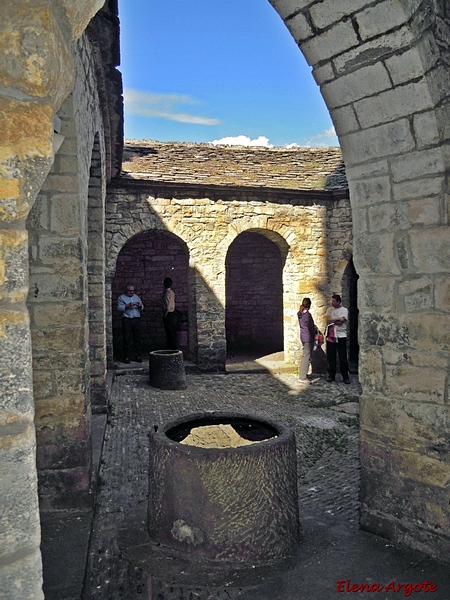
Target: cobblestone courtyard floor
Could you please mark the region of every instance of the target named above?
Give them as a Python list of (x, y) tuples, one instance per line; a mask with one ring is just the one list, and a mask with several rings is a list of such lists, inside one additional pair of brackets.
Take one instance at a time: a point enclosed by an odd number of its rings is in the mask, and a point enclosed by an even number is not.
[[(83, 599), (88, 600), (179, 600), (208, 599), (282, 600), (343, 598), (336, 588), (336, 580), (359, 576), (359, 582), (378, 582), (387, 572), (409, 579), (423, 571), (423, 579), (439, 576), (439, 566), (395, 549), (391, 543), (358, 530), (359, 453), (358, 448), (358, 406), (360, 387), (354, 375), (350, 386), (339, 383), (326, 383), (323, 377), (316, 377), (309, 386), (300, 386), (294, 373), (283, 373), (275, 376), (268, 372), (213, 374), (187, 374), (187, 390), (177, 391), (159, 390), (148, 385), (148, 374), (137, 373), (116, 374), (113, 383), (108, 421), (106, 426), (100, 464), (99, 487)], [(304, 538), (288, 570), (282, 573), (272, 573), (254, 585), (205, 587), (200, 584), (190, 587), (166, 581), (163, 572), (151, 575), (130, 559), (121, 541), (122, 531), (139, 527), (145, 531), (146, 523), (148, 476), (148, 433), (152, 427), (183, 415), (210, 410), (235, 411), (269, 416), (285, 423), (295, 431), (297, 446), (299, 506)], [(352, 593), (351, 598), (396, 598), (400, 594)], [(444, 595), (432, 594), (432, 600), (450, 600), (450, 583)], [(334, 565), (326, 568), (327, 559)], [(415, 572), (408, 571), (413, 563)]]

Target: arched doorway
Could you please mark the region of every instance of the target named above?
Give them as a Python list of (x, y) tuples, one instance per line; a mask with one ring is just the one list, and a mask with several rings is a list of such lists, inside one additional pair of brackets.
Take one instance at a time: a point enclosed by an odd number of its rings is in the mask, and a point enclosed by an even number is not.
[(348, 307), (349, 311), (348, 336), (348, 351), (349, 363), (351, 372), (358, 372), (359, 347), (358, 340), (358, 318), (359, 314), (358, 303), (358, 296), (357, 283), (359, 278), (354, 265), (352, 257), (348, 263), (343, 275), (342, 287), (344, 298), (344, 305)]
[(282, 275), (283, 263), (279, 246), (260, 233), (244, 232), (239, 235), (230, 246), (226, 258), (226, 325), (227, 355), (232, 356), (247, 354), (254, 356), (268, 354), (283, 350), (283, 294)]
[[(144, 347), (144, 352), (166, 348), (166, 341), (162, 318), (162, 311), (161, 300), (163, 289), (163, 282), (165, 277), (171, 277), (173, 281), (173, 289), (176, 295), (176, 308), (187, 315), (188, 309), (188, 271), (189, 259), (187, 247), (181, 239), (171, 233), (163, 231), (146, 231), (135, 236), (126, 243), (118, 255), (115, 275), (112, 286), (112, 316), (114, 357), (118, 360), (122, 359), (122, 341), (121, 316), (117, 309), (117, 297), (124, 292), (127, 282), (132, 282), (145, 307), (142, 313), (142, 339)], [(188, 353), (188, 344), (187, 335), (180, 339), (180, 349)]]

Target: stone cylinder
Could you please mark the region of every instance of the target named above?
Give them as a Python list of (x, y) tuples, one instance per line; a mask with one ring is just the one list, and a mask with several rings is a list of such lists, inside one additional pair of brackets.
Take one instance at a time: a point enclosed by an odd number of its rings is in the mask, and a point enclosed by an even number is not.
[[(277, 563), (291, 555), (301, 538), (298, 505), (296, 450), (294, 431), (280, 423), (264, 417), (231, 413), (208, 413), (184, 417), (158, 428), (150, 434), (150, 453), (148, 527), (152, 541), (207, 561), (211, 564), (235, 564), (239, 566), (262, 566)], [(184, 443), (199, 428), (219, 425), (221, 429), (227, 427), (244, 439), (243, 445), (234, 447), (200, 447)]]
[(181, 350), (157, 350), (149, 353), (149, 383), (154, 387), (167, 390), (177, 390), (186, 389), (186, 379), (184, 367), (183, 354)]

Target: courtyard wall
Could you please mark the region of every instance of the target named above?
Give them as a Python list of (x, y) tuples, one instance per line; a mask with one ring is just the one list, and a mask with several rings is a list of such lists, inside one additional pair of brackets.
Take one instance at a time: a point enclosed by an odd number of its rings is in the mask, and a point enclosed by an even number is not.
[[(189, 338), (195, 340), (191, 356), (202, 370), (224, 370), (226, 358), (226, 260), (231, 244), (244, 232), (258, 233), (274, 243), (278, 247), (282, 270), (282, 312), (285, 360), (295, 362), (299, 359), (299, 340), (297, 314), (303, 296), (311, 296), (318, 325), (323, 326), (325, 313), (331, 293), (342, 289), (342, 280), (345, 269), (351, 257), (352, 226), (349, 200), (345, 191), (298, 191), (265, 188), (177, 185), (141, 180), (122, 180), (114, 180), (109, 187), (107, 197), (106, 242), (106, 265), (107, 289), (110, 290), (115, 276), (118, 257), (126, 242), (142, 232), (169, 232), (186, 245), (191, 273), (191, 287), (188, 294)], [(109, 360), (113, 360), (112, 352), (113, 344), (112, 312), (116, 299), (110, 296), (108, 318), (108, 336)], [(160, 291), (162, 280), (154, 283)]]
[[(448, 559), (450, 534), (449, 509), (450, 454), (449, 429), (449, 374), (450, 370), (449, 325), (449, 146), (450, 86), (448, 78), (450, 20), (447, 3), (434, 0), (270, 0), (311, 66), (340, 138), (350, 188), (353, 228), (353, 257), (359, 279), (360, 341), (361, 351), (360, 374), (364, 392), (361, 404), (362, 527), (438, 558)], [(0, 263), (1, 375), (3, 393), (0, 401), (1, 495), (2, 520), (0, 578), (3, 594), (12, 599), (43, 598), (37, 487), (31, 328), (26, 300), (35, 287), (29, 275), (27, 216), (47, 178), (55, 156), (54, 116), (74, 90), (75, 70), (73, 55), (81, 50), (75, 43), (102, 5), (102, 0), (38, 0), (31, 5), (27, 0), (6, 0), (2, 5), (0, 111), (2, 118), (1, 163)], [(100, 75), (96, 80), (101, 100), (107, 181), (119, 174), (118, 162), (110, 158), (120, 156), (121, 88), (102, 85)], [(205, 279), (220, 299), (224, 297), (220, 276), (195, 270), (198, 288)], [(107, 251), (112, 259), (134, 231), (128, 222), (124, 236), (114, 236), (116, 247)], [(140, 199), (145, 228), (155, 227), (160, 220)], [(76, 152), (84, 174), (93, 154), (83, 143)], [(267, 232), (272, 230), (254, 214), (245, 224)], [(117, 32), (100, 47), (117, 55)], [(238, 221), (223, 238), (222, 248), (232, 241), (240, 231)], [(189, 245), (189, 225), (173, 224)], [(108, 120), (107, 114), (118, 116), (116, 121)], [(107, 64), (107, 56), (94, 51)], [(107, 67), (114, 72), (114, 58)], [(115, 266), (108, 264), (109, 278)], [(162, 194), (170, 203), (171, 193)]]

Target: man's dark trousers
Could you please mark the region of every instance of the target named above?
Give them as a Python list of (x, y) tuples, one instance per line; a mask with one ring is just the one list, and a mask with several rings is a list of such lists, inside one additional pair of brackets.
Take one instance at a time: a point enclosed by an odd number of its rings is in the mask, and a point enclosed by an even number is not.
[(134, 353), (137, 357), (140, 355), (142, 350), (141, 333), (141, 317), (129, 318), (123, 317), (122, 321), (123, 341), (125, 358), (130, 358)]
[(176, 316), (175, 312), (169, 312), (163, 319), (164, 327), (166, 335), (167, 345), (168, 349), (177, 349), (177, 327)]
[(328, 363), (328, 368), (329, 376), (334, 379), (336, 375), (336, 357), (339, 356), (340, 372), (344, 380), (348, 379), (349, 376), (347, 354), (347, 337), (337, 338), (337, 343), (326, 342), (326, 351)]

